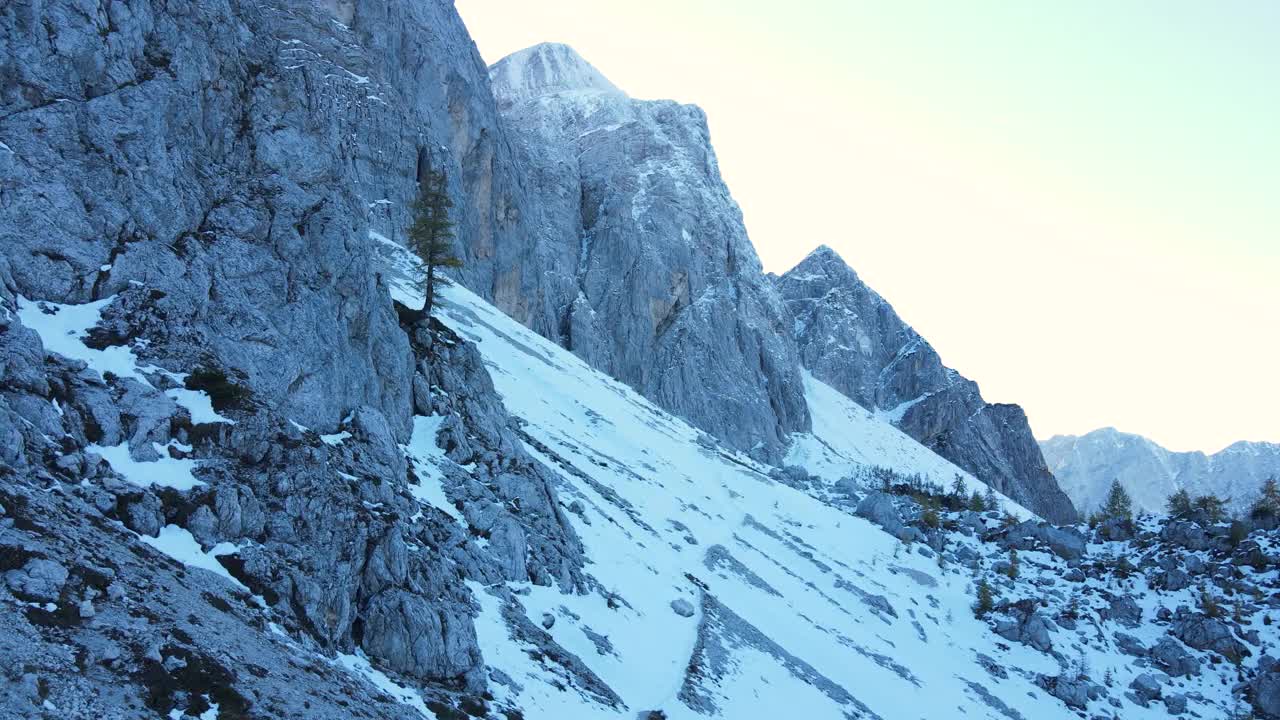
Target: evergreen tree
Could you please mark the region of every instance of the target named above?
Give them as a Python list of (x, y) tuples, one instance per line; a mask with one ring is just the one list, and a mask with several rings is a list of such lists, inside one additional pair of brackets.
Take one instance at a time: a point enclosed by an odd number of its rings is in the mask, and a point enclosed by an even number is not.
[(1006, 574), (1011, 580), (1016, 580), (1019, 574), (1019, 557), (1015, 548), (1011, 548), (1009, 552), (1009, 565)]
[(975, 512), (982, 512), (986, 510), (986, 505), (981, 495), (976, 490), (972, 492), (969, 498), (968, 505), (968, 509)]
[(1275, 478), (1269, 478), (1262, 486), (1259, 497), (1251, 507), (1251, 516), (1256, 519), (1273, 518), (1280, 517), (1280, 489)]
[(1118, 480), (1113, 480), (1102, 514), (1107, 518), (1128, 521), (1132, 519), (1132, 502), (1126, 490), (1122, 487)]
[(975, 615), (981, 618), (991, 612), (994, 608), (994, 597), (990, 586), (985, 579), (980, 581), (977, 590), (977, 602), (974, 609)]
[(951, 494), (962, 502), (966, 494), (966, 487), (963, 479), (961, 475), (957, 474), (951, 486)]
[(454, 253), (452, 242), (454, 225), (449, 215), (453, 203), (447, 192), (447, 178), (444, 172), (429, 171), (420, 183), (420, 193), (414, 204), (414, 217), (408, 233), (411, 246), (425, 266), (425, 300), (422, 316), (431, 315), (437, 285), (447, 284), (448, 280), (440, 274), (443, 269), (460, 267), (462, 262)]
[(1212, 494), (1196, 497), (1193, 504), (1195, 509), (1203, 512), (1210, 523), (1219, 523), (1225, 516), (1225, 512), (1226, 500)]
[(1169, 515), (1174, 518), (1185, 517), (1191, 513), (1193, 509), (1193, 502), (1191, 497), (1186, 489), (1180, 489), (1169, 497), (1167, 501), (1166, 506)]
[(999, 499), (993, 488), (988, 487), (983, 499), (986, 510), (991, 511), (995, 510), (999, 508)]

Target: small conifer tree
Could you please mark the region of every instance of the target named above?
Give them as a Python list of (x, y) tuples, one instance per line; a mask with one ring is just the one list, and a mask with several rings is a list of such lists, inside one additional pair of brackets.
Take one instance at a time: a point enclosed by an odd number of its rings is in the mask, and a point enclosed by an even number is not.
[(1196, 498), (1193, 503), (1195, 509), (1204, 513), (1210, 523), (1218, 523), (1226, 516), (1226, 499), (1217, 496), (1212, 494), (1208, 494)]
[(969, 497), (968, 505), (968, 509), (975, 512), (982, 512), (986, 510), (986, 506), (982, 496), (975, 489)]
[(984, 617), (994, 609), (994, 596), (990, 586), (985, 579), (979, 582), (977, 589), (977, 601), (974, 610), (976, 616), (980, 618)]
[(425, 265), (425, 301), (421, 316), (429, 316), (432, 310), (437, 286), (447, 284), (448, 280), (440, 274), (443, 269), (460, 267), (463, 263), (454, 253), (452, 241), (454, 224), (450, 218), (450, 209), (453, 203), (447, 192), (447, 178), (444, 172), (428, 171), (421, 181), (419, 195), (414, 204), (414, 217), (408, 232), (411, 247)]
[(1280, 517), (1280, 489), (1275, 478), (1269, 478), (1263, 484), (1258, 498), (1251, 508), (1251, 516), (1255, 519), (1270, 519)]
[(1102, 514), (1108, 519), (1127, 521), (1132, 520), (1132, 503), (1129, 495), (1117, 480), (1113, 480)]
[(1176, 518), (1185, 517), (1193, 511), (1193, 505), (1191, 496), (1186, 489), (1180, 489), (1169, 497), (1166, 504), (1167, 511), (1170, 516)]
[(1019, 560), (1017, 551), (1015, 548), (1011, 548), (1009, 554), (1009, 565), (1006, 571), (1006, 575), (1012, 580), (1016, 580), (1019, 574)]

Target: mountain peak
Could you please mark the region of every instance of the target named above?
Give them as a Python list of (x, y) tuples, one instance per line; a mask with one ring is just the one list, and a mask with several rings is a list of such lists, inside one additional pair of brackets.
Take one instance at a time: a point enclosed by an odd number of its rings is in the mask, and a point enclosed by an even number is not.
[(795, 281), (821, 281), (820, 284), (833, 283), (841, 285), (850, 285), (861, 282), (856, 273), (848, 263), (830, 246), (823, 244), (815, 248), (790, 270), (783, 274), (783, 277)]
[(513, 101), (526, 100), (564, 92), (582, 92), (626, 96), (623, 92), (571, 47), (565, 44), (548, 42), (535, 45), (508, 55), (490, 67), (489, 73), (496, 97)]

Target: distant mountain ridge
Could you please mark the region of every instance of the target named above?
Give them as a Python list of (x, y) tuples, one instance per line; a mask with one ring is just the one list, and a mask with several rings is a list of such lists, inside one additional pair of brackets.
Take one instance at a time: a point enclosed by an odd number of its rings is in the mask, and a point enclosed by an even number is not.
[(881, 415), (927, 447), (1054, 522), (1071, 523), (1077, 515), (1068, 496), (1059, 489), (1038, 448), (1023, 410), (1018, 405), (986, 403), (976, 384), (945, 365), (930, 344), (900, 318), (886, 300), (866, 285), (833, 249), (822, 245), (775, 282), (794, 319), (792, 329), (802, 362), (816, 377), (865, 407)]
[(1216, 453), (1170, 451), (1147, 438), (1108, 427), (1079, 436), (1059, 435), (1040, 442), (1044, 456), (1063, 489), (1082, 513), (1092, 512), (1102, 504), (1113, 480), (1118, 480), (1132, 497), (1136, 507), (1149, 512), (1164, 512), (1167, 497), (1182, 488), (1195, 496), (1212, 493), (1229, 499), (1229, 507), (1236, 512), (1245, 511), (1254, 500), (1263, 481), (1270, 477), (1280, 478), (1280, 444), (1263, 442), (1237, 442)]

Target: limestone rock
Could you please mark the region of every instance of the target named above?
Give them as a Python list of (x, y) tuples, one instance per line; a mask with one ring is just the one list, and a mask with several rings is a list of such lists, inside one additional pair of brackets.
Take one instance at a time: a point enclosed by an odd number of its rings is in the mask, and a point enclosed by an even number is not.
[(791, 335), (798, 346), (802, 363), (813, 375), (869, 410), (886, 413), (900, 429), (1009, 497), (1054, 523), (1075, 522), (1075, 510), (1048, 470), (1021, 408), (1013, 405), (995, 405), (984, 402), (976, 385), (945, 366), (928, 342), (905, 323), (882, 297), (866, 286), (835, 252), (823, 245), (775, 281), (793, 319)]

